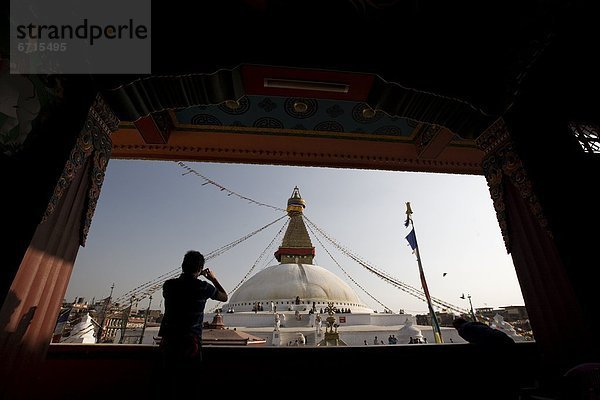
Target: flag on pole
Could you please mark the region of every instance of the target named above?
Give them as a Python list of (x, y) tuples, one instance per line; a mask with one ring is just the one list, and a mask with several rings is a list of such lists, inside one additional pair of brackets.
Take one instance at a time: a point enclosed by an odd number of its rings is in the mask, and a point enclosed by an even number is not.
[(423, 269), (419, 259), (419, 270), (422, 287), (424, 293), (428, 304), (428, 308), (431, 315), (433, 332), (434, 334), (434, 338), (436, 343), (443, 343), (443, 341), (441, 333), (441, 329), (434, 310), (432, 305), (431, 298)]
[(414, 228), (413, 228), (410, 233), (405, 237), (414, 253), (415, 249), (416, 251), (417, 245), (416, 236)]
[(435, 343), (443, 343), (440, 326), (436, 315), (432, 305), (431, 299), (422, 264), (413, 221), (412, 220), (412, 210), (409, 202), (406, 203), (407, 209), (406, 213), (407, 217), (405, 224), (408, 228), (409, 224), (413, 223), (412, 231), (405, 237), (412, 249), (414, 254), (416, 254), (422, 288), (426, 299), (431, 317)]

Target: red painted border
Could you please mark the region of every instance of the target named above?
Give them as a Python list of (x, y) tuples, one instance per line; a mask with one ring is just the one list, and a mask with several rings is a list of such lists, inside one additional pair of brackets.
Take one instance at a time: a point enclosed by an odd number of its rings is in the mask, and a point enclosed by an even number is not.
[(134, 122), (135, 127), (137, 128), (144, 140), (148, 144), (166, 144), (168, 137), (168, 132), (166, 136), (160, 130), (156, 124), (152, 116), (145, 116)]

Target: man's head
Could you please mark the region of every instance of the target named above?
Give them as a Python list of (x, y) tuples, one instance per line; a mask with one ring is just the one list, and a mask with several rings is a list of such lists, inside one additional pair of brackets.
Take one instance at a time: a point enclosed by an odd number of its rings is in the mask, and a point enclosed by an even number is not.
[(205, 261), (204, 256), (200, 252), (196, 251), (188, 251), (185, 255), (182, 264), (182, 271), (185, 273), (198, 273), (203, 269)]
[(463, 325), (468, 322), (467, 320), (461, 317), (459, 317), (454, 319), (452, 325), (453, 323), (454, 328), (458, 329), (459, 328)]

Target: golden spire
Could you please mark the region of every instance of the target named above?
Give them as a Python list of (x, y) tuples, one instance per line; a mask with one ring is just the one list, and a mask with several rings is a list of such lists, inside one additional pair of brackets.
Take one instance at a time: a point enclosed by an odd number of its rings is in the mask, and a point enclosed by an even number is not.
[(293, 263), (312, 264), (315, 253), (315, 249), (312, 245), (308, 232), (303, 219), (303, 211), (306, 206), (304, 200), (301, 196), (297, 185), (293, 190), (292, 194), (287, 203), (287, 210), (290, 221), (286, 231), (281, 245), (275, 253), (276, 259), (282, 263)]

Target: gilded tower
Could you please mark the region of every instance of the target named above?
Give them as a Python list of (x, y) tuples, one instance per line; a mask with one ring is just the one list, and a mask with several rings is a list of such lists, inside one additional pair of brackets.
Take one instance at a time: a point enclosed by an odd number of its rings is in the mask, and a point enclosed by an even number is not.
[(308, 264), (313, 264), (313, 260), (315, 255), (315, 249), (312, 245), (307, 229), (304, 223), (302, 214), (305, 207), (305, 201), (301, 196), (298, 188), (296, 185), (287, 203), (287, 212), (290, 219), (289, 224), (283, 239), (282, 244), (274, 254), (277, 260), (283, 264), (295, 263)]

